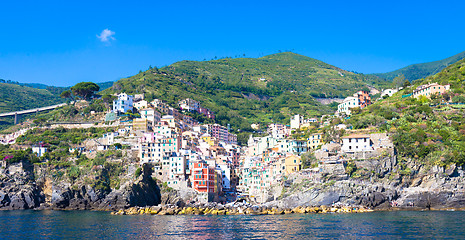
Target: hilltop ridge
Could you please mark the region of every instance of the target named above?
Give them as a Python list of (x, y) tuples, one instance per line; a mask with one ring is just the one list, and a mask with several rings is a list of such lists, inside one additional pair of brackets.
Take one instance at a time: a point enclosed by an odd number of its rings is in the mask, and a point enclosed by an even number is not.
[(411, 81), (423, 78), (434, 75), (440, 72), (447, 67), (465, 58), (465, 51), (455, 55), (441, 60), (430, 62), (425, 63), (413, 64), (397, 70), (385, 73), (376, 73), (372, 75), (374, 75), (388, 80), (392, 80), (396, 77), (402, 74), (406, 77), (405, 78)]

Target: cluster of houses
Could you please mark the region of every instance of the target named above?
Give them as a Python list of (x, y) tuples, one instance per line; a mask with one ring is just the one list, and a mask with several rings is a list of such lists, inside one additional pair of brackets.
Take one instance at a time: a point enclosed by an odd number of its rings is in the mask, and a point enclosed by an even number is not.
[(110, 114), (123, 116), (134, 108), (139, 112), (140, 117), (127, 122), (121, 121), (120, 125), (125, 127), (118, 132), (106, 134), (100, 139), (95, 140), (98, 144), (97, 150), (104, 150), (108, 149), (117, 142), (130, 146), (137, 156), (141, 164), (150, 163), (155, 166), (154, 177), (168, 184), (168, 186), (178, 190), (190, 188), (199, 193), (205, 193), (207, 199), (215, 199), (220, 195), (226, 198), (233, 198), (238, 180), (235, 169), (239, 167), (240, 148), (237, 144), (237, 136), (230, 132), (229, 128), (218, 124), (201, 124), (181, 111), (196, 112), (203, 114), (209, 118), (214, 119), (214, 113), (200, 105), (196, 100), (186, 99), (179, 102), (180, 111), (157, 99), (150, 102), (145, 100), (143, 95), (129, 95), (121, 92), (113, 103), (113, 110)]
[[(343, 165), (347, 160), (356, 159), (365, 159), (380, 156), (387, 151), (393, 152), (393, 145), (388, 135), (384, 133), (366, 134), (354, 133), (342, 138), (340, 142), (323, 142), (323, 133), (315, 133), (302, 140), (291, 139), (286, 133), (286, 129), (290, 129), (290, 126), (282, 126), (275, 124), (268, 125), (268, 136), (260, 137), (250, 137), (240, 162), (239, 181), (238, 192), (242, 195), (250, 197), (258, 201), (266, 201), (270, 187), (275, 184), (283, 181), (291, 174), (298, 172), (302, 170), (302, 154), (308, 152), (312, 152), (320, 165), (317, 168), (305, 170), (307, 177), (313, 176), (313, 179), (319, 179), (322, 171), (329, 166), (333, 166), (331, 172), (335, 170), (334, 166), (339, 167), (344, 174)], [(296, 122), (302, 116), (294, 116), (291, 120), (291, 126), (293, 121)], [(307, 127), (304, 120), (300, 127)]]
[(290, 121), (290, 125), (276, 124), (269, 124), (267, 130), (268, 135), (263, 137), (256, 137), (250, 136), (247, 146), (243, 148), (243, 154), (241, 157), (239, 174), (239, 186), (236, 188), (241, 195), (257, 198), (263, 198), (267, 188), (276, 183), (280, 182), (284, 178), (290, 174), (301, 170), (302, 166), (300, 155), (309, 151), (313, 151), (323, 144), (321, 132), (312, 134), (306, 139), (291, 139), (293, 131), (308, 127), (313, 123), (320, 122), (315, 118), (310, 118), (306, 119), (301, 115), (294, 115)]
[[(351, 108), (358, 108), (362, 109), (372, 103), (371, 97), (369, 93), (365, 91), (358, 91), (358, 92), (344, 99), (342, 103), (339, 104), (336, 113), (339, 116), (343, 114), (347, 115), (351, 115)], [(440, 85), (437, 83), (429, 83), (431, 84), (422, 85), (413, 90), (411, 94), (405, 96), (419, 97), (422, 96), (429, 98), (435, 94), (442, 94), (450, 90), (450, 84), (444, 85)], [(381, 92), (381, 98), (386, 97), (384, 96), (391, 97), (395, 93), (403, 88), (397, 89), (386, 89)]]

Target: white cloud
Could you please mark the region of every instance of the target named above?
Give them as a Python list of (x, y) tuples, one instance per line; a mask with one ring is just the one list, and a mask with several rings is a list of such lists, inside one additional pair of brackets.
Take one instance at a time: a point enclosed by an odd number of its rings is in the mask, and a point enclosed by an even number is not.
[(110, 40), (114, 40), (116, 39), (112, 36), (116, 33), (108, 29), (104, 29), (99, 36), (98, 34), (97, 37), (102, 42), (109, 42)]

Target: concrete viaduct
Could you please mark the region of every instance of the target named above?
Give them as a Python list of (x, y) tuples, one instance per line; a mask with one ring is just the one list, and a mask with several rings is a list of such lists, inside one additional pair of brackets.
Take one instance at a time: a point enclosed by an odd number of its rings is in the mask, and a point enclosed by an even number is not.
[(0, 117), (16, 116), (15, 117), (15, 119), (14, 124), (16, 125), (18, 121), (18, 115), (33, 113), (37, 113), (43, 111), (50, 110), (67, 105), (66, 103), (61, 103), (63, 104), (60, 104), (49, 106), (38, 108), (26, 110), (12, 112), (4, 113), (0, 113)]

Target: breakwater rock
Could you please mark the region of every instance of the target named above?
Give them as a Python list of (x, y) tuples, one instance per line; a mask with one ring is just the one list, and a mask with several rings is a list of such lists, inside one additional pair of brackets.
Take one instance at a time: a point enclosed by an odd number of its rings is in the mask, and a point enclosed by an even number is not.
[(346, 206), (334, 206), (330, 207), (322, 205), (323, 206), (301, 206), (293, 208), (285, 208), (273, 207), (262, 205), (255, 205), (243, 203), (236, 203), (223, 205), (218, 203), (208, 203), (206, 204), (189, 204), (183, 207), (181, 207), (174, 205), (164, 205), (148, 207), (133, 207), (112, 212), (111, 215), (270, 215), (293, 214), (320, 213), (348, 213), (369, 212), (373, 210), (358, 206), (354, 207)]

